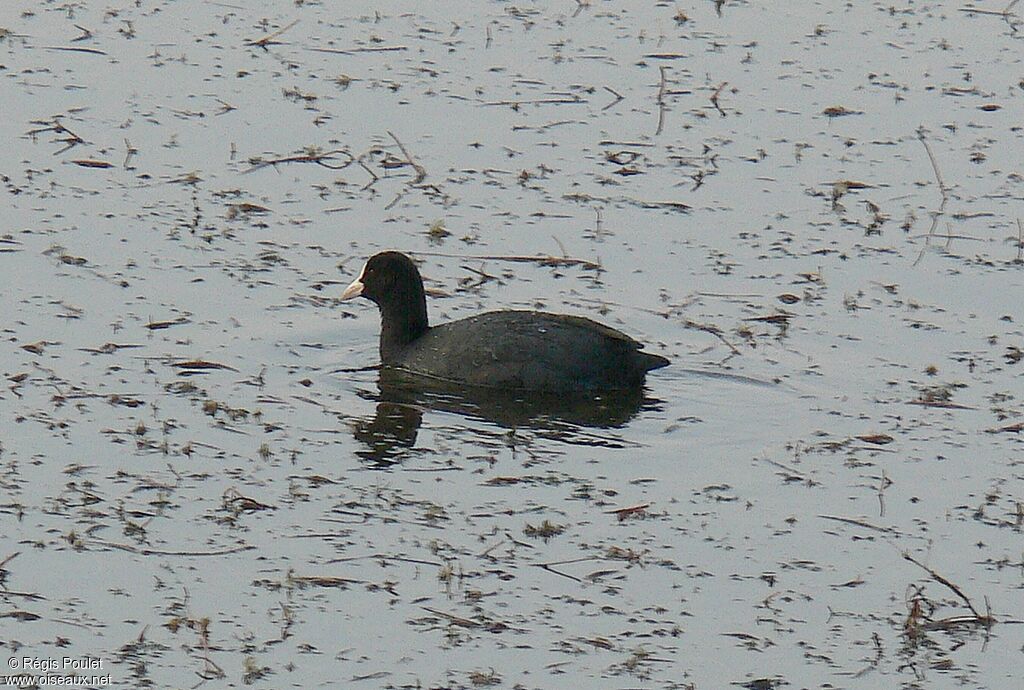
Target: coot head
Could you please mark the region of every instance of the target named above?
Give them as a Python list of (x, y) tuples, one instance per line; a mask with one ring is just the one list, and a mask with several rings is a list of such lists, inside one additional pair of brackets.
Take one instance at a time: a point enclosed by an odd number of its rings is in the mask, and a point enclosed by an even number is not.
[(388, 362), (391, 354), (422, 335), (428, 328), (426, 300), (421, 276), (416, 266), (409, 257), (397, 251), (386, 251), (372, 256), (365, 264), (360, 274), (342, 293), (341, 299), (346, 300), (361, 296), (377, 304), (381, 313), (382, 327), (380, 347), (383, 361)]

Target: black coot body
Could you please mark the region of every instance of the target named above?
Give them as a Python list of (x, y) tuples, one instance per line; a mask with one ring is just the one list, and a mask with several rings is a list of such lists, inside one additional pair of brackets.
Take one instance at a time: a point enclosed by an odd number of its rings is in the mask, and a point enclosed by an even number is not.
[(383, 252), (370, 258), (357, 279), (343, 292), (342, 300), (364, 295), (380, 307), (382, 323), (380, 350), (382, 365), (413, 374), (470, 386), (523, 391), (578, 392), (633, 388), (642, 384), (647, 371), (669, 365), (667, 358), (641, 351), (642, 345), (623, 333), (586, 318), (542, 312), (510, 310), (490, 312), (429, 328), (422, 280), (414, 263), (400, 252)]

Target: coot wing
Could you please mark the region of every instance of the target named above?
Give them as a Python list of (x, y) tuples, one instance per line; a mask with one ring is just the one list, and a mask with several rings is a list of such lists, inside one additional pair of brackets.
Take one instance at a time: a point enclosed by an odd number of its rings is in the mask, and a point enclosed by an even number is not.
[(403, 351), (392, 365), (413, 373), (475, 386), (544, 391), (581, 391), (635, 387), (641, 383), (646, 371), (669, 364), (663, 357), (640, 351), (643, 345), (623, 333), (583, 317), (527, 311), (497, 311), (483, 314), (431, 328)]

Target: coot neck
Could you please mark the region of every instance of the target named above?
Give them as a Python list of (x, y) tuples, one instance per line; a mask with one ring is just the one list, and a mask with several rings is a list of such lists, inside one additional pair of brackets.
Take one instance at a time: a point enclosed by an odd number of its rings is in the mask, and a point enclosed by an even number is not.
[(402, 299), (392, 300), (380, 305), (381, 317), (380, 357), (384, 364), (391, 364), (406, 346), (424, 334), (428, 328), (428, 322), (425, 295), (421, 286), (413, 290)]

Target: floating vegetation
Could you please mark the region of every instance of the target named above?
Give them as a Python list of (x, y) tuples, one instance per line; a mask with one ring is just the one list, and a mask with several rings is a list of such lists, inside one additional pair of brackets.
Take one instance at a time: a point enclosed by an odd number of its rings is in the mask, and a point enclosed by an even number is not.
[[(1020, 3), (879, 6), (869, 3), (466, 3), (454, 14), (442, 3), (151, 1), (142, 3), (23, 3), (0, 18), (4, 209), (0, 261), (5, 286), (0, 401), (0, 620), (12, 660), (97, 659), (115, 687), (241, 686), (446, 687), (843, 688), (1017, 687), (1024, 634), (1020, 601), (1024, 520), (1024, 335), (1020, 305), (1024, 272)], [(628, 331), (670, 360), (638, 393), (514, 400), (394, 385), (380, 372), (375, 312), (338, 299), (367, 256), (387, 248), (405, 251), (420, 264), (435, 323), (505, 308), (579, 314)], [(29, 683), (41, 668), (8, 668)]]

